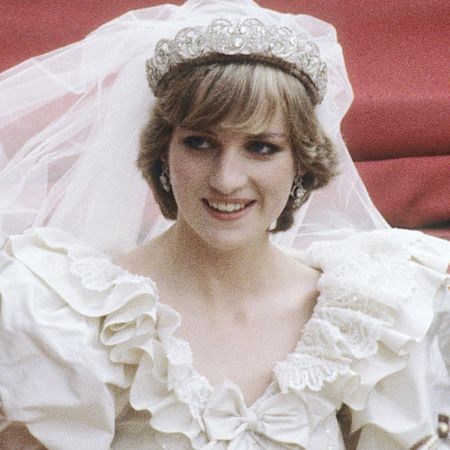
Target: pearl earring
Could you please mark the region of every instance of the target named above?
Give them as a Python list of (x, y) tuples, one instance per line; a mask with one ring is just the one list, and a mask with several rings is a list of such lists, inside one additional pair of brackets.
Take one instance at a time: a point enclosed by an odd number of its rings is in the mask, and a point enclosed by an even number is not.
[(159, 177), (161, 185), (166, 192), (170, 192), (171, 188), (170, 181), (169, 167), (168, 169), (167, 161), (162, 159), (161, 162), (161, 173)]
[(306, 192), (305, 188), (303, 186), (303, 179), (300, 175), (296, 175), (293, 181), (292, 187), (291, 189), (290, 196), (293, 200), (293, 203), (294, 207), (298, 207), (302, 204), (302, 199)]

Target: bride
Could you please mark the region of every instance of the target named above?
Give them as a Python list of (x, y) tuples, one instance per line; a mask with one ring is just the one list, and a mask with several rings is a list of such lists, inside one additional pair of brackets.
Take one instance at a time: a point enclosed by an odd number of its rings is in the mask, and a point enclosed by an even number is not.
[[(3, 74), (0, 90), (8, 95), (0, 119), (7, 162), (0, 175), (2, 210), (0, 223), (5, 242), (0, 256), (1, 340), (0, 394), (4, 412), (0, 448), (99, 449), (272, 449), (343, 450), (448, 448), (449, 378), (444, 359), (449, 343), (445, 284), (450, 245), (417, 232), (390, 230), (369, 199), (351, 161), (339, 131), (339, 124), (352, 99), (340, 49), (331, 26), (308, 16), (292, 16), (261, 8), (249, 0), (190, 0), (180, 7), (169, 5), (132, 12), (100, 28), (79, 44), (56, 51)], [(152, 187), (151, 197), (143, 179)]]

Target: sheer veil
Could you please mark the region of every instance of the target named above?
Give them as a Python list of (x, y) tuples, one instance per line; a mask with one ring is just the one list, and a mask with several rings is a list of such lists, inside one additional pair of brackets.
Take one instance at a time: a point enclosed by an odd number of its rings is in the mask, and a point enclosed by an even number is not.
[(79, 42), (27, 61), (0, 75), (0, 243), (7, 235), (20, 233), (31, 226), (52, 226), (62, 228), (95, 247), (112, 255), (129, 251), (144, 240), (159, 233), (169, 225), (161, 216), (151, 193), (136, 167), (139, 134), (155, 99), (146, 81), (145, 62), (152, 55), (156, 42), (162, 38), (171, 38), (183, 27), (208, 24), (213, 18), (258, 18), (268, 24), (287, 25), (295, 31), (307, 33), (316, 42), (328, 67), (329, 79), (326, 97), (316, 110), (322, 125), (339, 150), (340, 160), (340, 175), (326, 187), (314, 193), (296, 215), (295, 225), (287, 232), (275, 234), (273, 238), (276, 243), (285, 246), (304, 247), (313, 240), (345, 237), (352, 232), (389, 227), (371, 201), (351, 159), (340, 132), (340, 123), (352, 100), (352, 91), (347, 76), (341, 49), (332, 26), (311, 16), (284, 14), (260, 7), (251, 0), (189, 0), (183, 6), (165, 5), (130, 12), (104, 25)]

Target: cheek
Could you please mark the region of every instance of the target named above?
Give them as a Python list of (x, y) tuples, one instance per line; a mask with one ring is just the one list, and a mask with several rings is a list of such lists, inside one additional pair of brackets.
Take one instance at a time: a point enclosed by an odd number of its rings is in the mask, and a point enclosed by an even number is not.
[(273, 217), (274, 218), (279, 216), (283, 210), (288, 200), (292, 186), (292, 182), (295, 175), (294, 165), (289, 161), (273, 166), (262, 174), (260, 178), (261, 182), (260, 186), (262, 186), (264, 190), (263, 195), (264, 205)]
[[(278, 180), (273, 179), (274, 183), (271, 187), (271, 192), (270, 199), (273, 207), (277, 212), (277, 214), (281, 213), (285, 206), (289, 198), (290, 193), (292, 185), (290, 181), (291, 178), (290, 175), (278, 178)], [(276, 184), (275, 181), (279, 181)]]
[(282, 196), (288, 197), (291, 189), (293, 180), (295, 175), (295, 171), (294, 164), (292, 157), (288, 157), (285, 159), (283, 159), (277, 162), (277, 164), (272, 167), (267, 171), (265, 179), (268, 186), (273, 195), (278, 197)]
[(188, 187), (194, 183), (198, 172), (192, 159), (178, 149), (169, 148), (169, 163), (171, 183), (175, 194), (185, 191)]

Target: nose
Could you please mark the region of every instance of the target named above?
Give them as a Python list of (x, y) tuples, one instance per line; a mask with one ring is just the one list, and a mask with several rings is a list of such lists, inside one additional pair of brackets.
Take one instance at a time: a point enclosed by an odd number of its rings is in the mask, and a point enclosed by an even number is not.
[(246, 183), (248, 178), (245, 161), (239, 148), (233, 147), (228, 147), (222, 149), (214, 160), (209, 179), (210, 186), (217, 191), (225, 195), (229, 195), (243, 187)]

